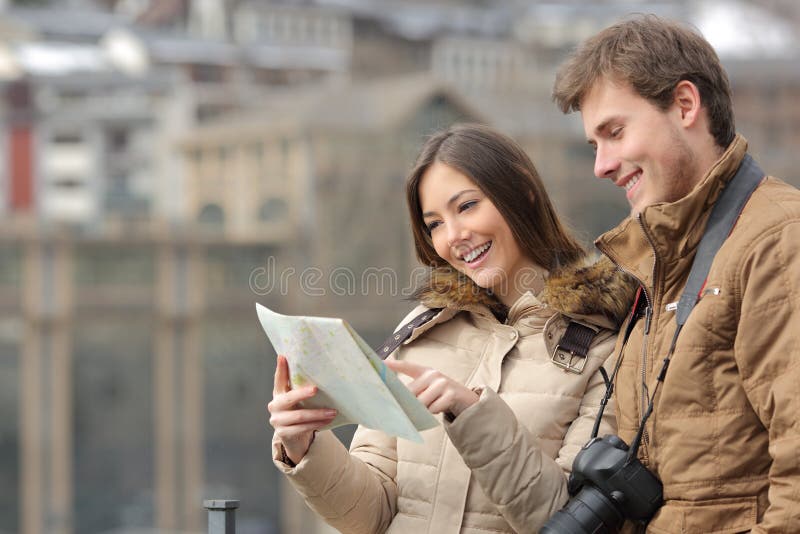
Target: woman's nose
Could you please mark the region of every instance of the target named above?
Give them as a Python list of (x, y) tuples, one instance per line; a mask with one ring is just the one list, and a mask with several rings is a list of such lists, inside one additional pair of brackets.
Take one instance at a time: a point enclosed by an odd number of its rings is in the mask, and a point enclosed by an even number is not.
[(448, 246), (452, 247), (459, 242), (468, 239), (469, 235), (469, 231), (463, 225), (456, 223), (451, 222), (448, 226), (448, 232), (447, 236), (448, 240)]

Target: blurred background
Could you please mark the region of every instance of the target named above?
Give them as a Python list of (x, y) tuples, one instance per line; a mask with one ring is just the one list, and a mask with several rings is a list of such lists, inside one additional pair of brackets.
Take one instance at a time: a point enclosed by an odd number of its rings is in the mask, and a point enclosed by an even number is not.
[(406, 300), (418, 276), (404, 204), (403, 178), (425, 136), (458, 120), (493, 124), (519, 141), (533, 158), (560, 211), (586, 243), (624, 217), (628, 210), (623, 194), (592, 176), (593, 157), (577, 116), (562, 116), (549, 99), (556, 66), (577, 42), (630, 12), (652, 12), (694, 23), (718, 50), (733, 83), (737, 126), (766, 170), (797, 185), (800, 179), (800, 4), (792, 0), (623, 2), (444, 0), (414, 1), (364, 0), (0, 0), (0, 532), (25, 534), (203, 532), (207, 528), (202, 499), (239, 499), (238, 532), (256, 534), (327, 532), (286, 487), (271, 464), (266, 405), (271, 395), (275, 356), (256, 320), (255, 301), (287, 314), (342, 316), (376, 346), (413, 306)]

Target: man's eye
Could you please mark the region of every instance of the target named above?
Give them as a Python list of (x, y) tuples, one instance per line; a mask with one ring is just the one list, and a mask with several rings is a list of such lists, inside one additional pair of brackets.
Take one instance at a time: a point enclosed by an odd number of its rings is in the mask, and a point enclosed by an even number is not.
[(616, 138), (620, 136), (622, 132), (623, 128), (622, 127), (618, 127), (611, 130), (611, 136), (612, 138)]

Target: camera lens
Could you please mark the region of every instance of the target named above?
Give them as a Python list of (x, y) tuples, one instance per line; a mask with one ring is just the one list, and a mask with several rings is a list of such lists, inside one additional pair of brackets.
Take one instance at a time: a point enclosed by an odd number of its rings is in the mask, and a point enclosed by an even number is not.
[(566, 506), (551, 517), (539, 532), (542, 534), (617, 534), (624, 523), (624, 518), (614, 502), (593, 486), (584, 486), (578, 494), (568, 502)]

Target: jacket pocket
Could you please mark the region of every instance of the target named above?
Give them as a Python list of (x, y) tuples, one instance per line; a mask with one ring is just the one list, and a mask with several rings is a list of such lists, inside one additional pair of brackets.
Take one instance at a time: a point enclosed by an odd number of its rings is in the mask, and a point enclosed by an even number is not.
[(647, 532), (655, 534), (732, 534), (748, 532), (757, 525), (757, 496), (745, 497), (725, 498), (695, 501), (670, 500), (662, 507), (647, 527)]

